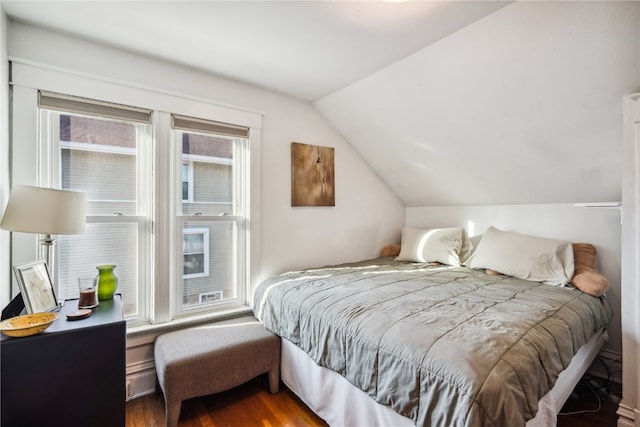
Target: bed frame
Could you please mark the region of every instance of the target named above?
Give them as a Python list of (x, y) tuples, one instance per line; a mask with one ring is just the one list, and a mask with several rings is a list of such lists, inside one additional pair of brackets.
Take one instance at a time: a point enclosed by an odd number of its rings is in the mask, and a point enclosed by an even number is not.
[[(598, 257), (601, 270), (613, 285), (608, 297), (613, 307), (615, 317), (619, 316), (620, 251), (619, 212), (611, 209), (590, 209), (572, 204), (548, 204), (544, 205), (520, 205), (406, 208), (406, 227), (430, 228), (444, 227), (453, 224), (464, 224), (470, 237), (482, 234), (490, 224), (505, 230), (515, 230), (528, 234), (594, 244), (598, 249)], [(289, 341), (281, 339), (281, 377), (284, 383), (317, 414), (332, 426), (356, 427), (364, 423), (368, 426), (414, 426), (411, 420), (376, 402), (365, 393), (352, 385), (342, 376), (326, 368), (318, 366), (308, 355)], [(611, 341), (607, 347), (619, 348), (621, 340), (619, 323), (612, 322), (609, 331), (603, 329), (594, 335), (576, 354), (567, 368), (561, 372), (555, 385), (539, 402), (537, 416), (528, 422), (525, 427), (548, 427), (557, 425), (557, 415), (579, 381), (608, 340), (611, 332)]]

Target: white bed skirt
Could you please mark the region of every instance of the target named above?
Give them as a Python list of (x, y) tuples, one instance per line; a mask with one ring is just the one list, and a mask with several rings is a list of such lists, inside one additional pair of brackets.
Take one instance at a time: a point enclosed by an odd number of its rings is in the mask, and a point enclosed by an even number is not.
[[(326, 368), (318, 366), (306, 353), (286, 339), (281, 339), (281, 377), (284, 383), (312, 410), (332, 427), (371, 427), (375, 426), (386, 427), (414, 427), (413, 421), (398, 414), (388, 407), (377, 403), (365, 393), (351, 384), (342, 376)], [(536, 417), (527, 423), (526, 427), (549, 427), (556, 426), (558, 413), (570, 395), (575, 386), (588, 368), (608, 338), (604, 329), (597, 333), (582, 347), (578, 351), (567, 368), (559, 376), (554, 388), (539, 401), (539, 408)]]

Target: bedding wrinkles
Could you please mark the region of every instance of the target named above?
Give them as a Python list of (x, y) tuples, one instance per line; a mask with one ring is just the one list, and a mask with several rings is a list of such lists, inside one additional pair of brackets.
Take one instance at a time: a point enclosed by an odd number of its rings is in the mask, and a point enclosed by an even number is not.
[(575, 289), (561, 288), (501, 275), (487, 275), (481, 270), (395, 261), (391, 257), (283, 274), (264, 281), (255, 291), (253, 305), (254, 313), (270, 331), (292, 342), (309, 354), (315, 362), (339, 373), (378, 402), (413, 420), (419, 426), (524, 426), (536, 413), (538, 400), (552, 388), (559, 373), (566, 367), (577, 350), (595, 332), (608, 324), (612, 316), (611, 307), (604, 297), (594, 297)]

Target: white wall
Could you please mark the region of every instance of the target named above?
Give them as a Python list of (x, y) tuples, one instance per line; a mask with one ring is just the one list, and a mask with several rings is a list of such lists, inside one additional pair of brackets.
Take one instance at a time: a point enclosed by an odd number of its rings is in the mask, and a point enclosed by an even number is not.
[(508, 205), (449, 207), (425, 207), (407, 208), (406, 219), (407, 226), (430, 228), (452, 226), (464, 226), (471, 237), (482, 234), (492, 225), (502, 230), (511, 230), (530, 235), (566, 240), (576, 243), (584, 242), (593, 244), (597, 250), (598, 265), (602, 273), (609, 279), (611, 286), (607, 296), (613, 308), (614, 316), (609, 328), (609, 342), (604, 346), (614, 355), (620, 357), (622, 344), (620, 320), (621, 289), (621, 214), (619, 209), (576, 207), (572, 204), (542, 204), (528, 205)]
[[(10, 188), (9, 153), (9, 96), (8, 83), (7, 42), (7, 33), (8, 23), (4, 9), (0, 6), (0, 212), (3, 212), (9, 197)], [(10, 233), (0, 229), (0, 308), (4, 308), (10, 300), (10, 288), (7, 284), (11, 283), (10, 252)]]
[[(352, 148), (317, 112), (310, 104), (285, 96), (168, 63), (125, 52), (18, 23), (9, 22), (9, 56), (20, 59), (126, 84), (204, 99), (219, 103), (263, 112), (261, 185), (262, 257), (262, 277), (290, 269), (376, 256), (383, 245), (396, 240), (404, 219), (404, 206)], [(334, 147), (336, 160), (336, 206), (331, 208), (291, 208), (290, 203), (290, 143), (294, 141)]]

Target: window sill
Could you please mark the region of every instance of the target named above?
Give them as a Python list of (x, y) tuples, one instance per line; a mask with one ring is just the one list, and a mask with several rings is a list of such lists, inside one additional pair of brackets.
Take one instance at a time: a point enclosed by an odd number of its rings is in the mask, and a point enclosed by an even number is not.
[(156, 337), (164, 333), (215, 322), (241, 316), (252, 315), (253, 311), (247, 306), (227, 310), (199, 315), (176, 319), (170, 322), (159, 324), (149, 324), (127, 327), (127, 348), (130, 348), (154, 342)]

